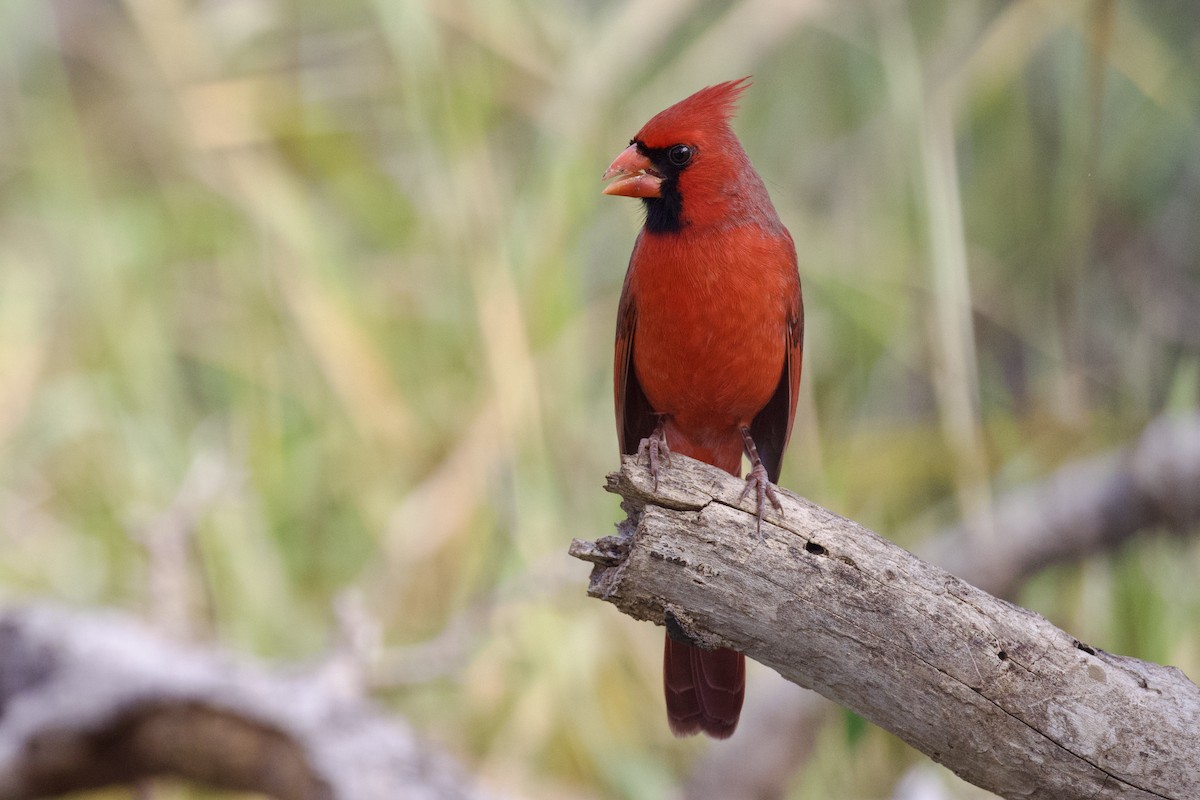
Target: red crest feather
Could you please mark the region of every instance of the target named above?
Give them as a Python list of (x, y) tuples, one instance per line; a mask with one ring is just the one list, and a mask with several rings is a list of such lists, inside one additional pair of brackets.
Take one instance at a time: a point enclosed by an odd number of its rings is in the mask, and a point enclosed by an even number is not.
[(734, 112), (740, 95), (750, 86), (750, 75), (740, 79), (728, 81), (704, 88), (660, 112), (648, 121), (639, 132), (636, 139), (652, 147), (669, 145), (681, 140), (681, 134), (702, 129), (713, 133), (728, 128), (728, 123)]

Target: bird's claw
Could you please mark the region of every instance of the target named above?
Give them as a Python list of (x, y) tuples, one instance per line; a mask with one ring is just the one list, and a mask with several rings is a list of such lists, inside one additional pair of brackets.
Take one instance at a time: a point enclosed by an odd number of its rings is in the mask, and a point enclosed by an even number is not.
[(774, 485), (770, 481), (765, 467), (761, 462), (753, 466), (747, 477), (745, 486), (739, 498), (739, 502), (743, 501), (751, 491), (755, 492), (757, 513), (757, 531), (759, 538), (763, 538), (762, 527), (766, 503), (768, 499), (778, 513), (783, 517), (783, 509)]
[(654, 480), (655, 492), (658, 488), (658, 478), (660, 470), (660, 465), (670, 466), (671, 451), (667, 444), (665, 433), (660, 425), (651, 435), (641, 440), (638, 447), (637, 459), (640, 464), (644, 456), (647, 460), (650, 473)]

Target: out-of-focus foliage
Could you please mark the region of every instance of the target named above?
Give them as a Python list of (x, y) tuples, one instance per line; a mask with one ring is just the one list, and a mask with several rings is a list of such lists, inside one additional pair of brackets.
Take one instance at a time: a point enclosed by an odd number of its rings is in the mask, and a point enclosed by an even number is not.
[[(636, 203), (600, 197), (600, 172), (650, 114), (706, 84), (753, 73), (736, 127), (797, 241), (809, 315), (804, 390), (784, 484), (907, 545), (1070, 458), (1118, 446), (1164, 409), (1196, 407), (1200, 390), (1200, 5), (1188, 0), (828, 3), (794, 0), (533, 3), (522, 0), (4, 0), (0, 15), (0, 602), (38, 596), (136, 609), (166, 630), (271, 657), (315, 658), (330, 644), (335, 597), (353, 597), (380, 632), (379, 697), (470, 762), (487, 780), (525, 797), (664, 797), (708, 743), (670, 739), (659, 700), (660, 633), (583, 596), (587, 567), (564, 556), (569, 537), (603, 535), (620, 511), (598, 487), (616, 460), (609, 377), (615, 304), (639, 215)], [(1186, 540), (1153, 538), (1125, 551), (1039, 576), (1021, 599), (1094, 645), (1200, 671), (1200, 548)], [(792, 787), (795, 798), (881, 797), (915, 756), (882, 733), (841, 721), (822, 733), (817, 757)]]

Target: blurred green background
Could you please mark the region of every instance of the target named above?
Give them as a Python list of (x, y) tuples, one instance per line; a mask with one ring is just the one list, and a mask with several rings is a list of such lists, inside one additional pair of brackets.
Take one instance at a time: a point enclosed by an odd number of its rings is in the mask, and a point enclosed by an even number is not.
[[(166, 632), (282, 661), (319, 659), (336, 635), (335, 605), (372, 620), (381, 639), (371, 678), (380, 700), (465, 761), (489, 784), (528, 798), (666, 797), (712, 744), (670, 738), (659, 699), (661, 633), (584, 596), (588, 568), (564, 555), (570, 538), (605, 535), (621, 512), (600, 486), (617, 461), (610, 378), (615, 306), (640, 213), (636, 203), (601, 197), (600, 173), (650, 115), (706, 84), (754, 74), (735, 126), (797, 242), (809, 318), (802, 399), (782, 484), (911, 547), (1011, 487), (1036, 480), (1066, 461), (1123, 445), (1158, 413), (1200, 405), (1200, 5), (1191, 0), (826, 2), (793, 0), (532, 3), (528, 0), (5, 0), (0, 6), (0, 603), (39, 598), (133, 610)], [(1200, 546), (1187, 539), (1153, 537), (1133, 547), (1039, 575), (1018, 599), (1095, 646), (1200, 672)], [(843, 715), (825, 723), (813, 761), (795, 776), (790, 798), (883, 798), (918, 754)], [(198, 796), (167, 785), (156, 796)]]

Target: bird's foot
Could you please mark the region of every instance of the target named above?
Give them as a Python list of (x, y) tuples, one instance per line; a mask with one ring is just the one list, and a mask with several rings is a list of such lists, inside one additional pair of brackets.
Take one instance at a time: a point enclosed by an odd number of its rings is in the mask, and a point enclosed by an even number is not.
[(640, 441), (637, 453), (639, 464), (644, 456), (647, 460), (650, 473), (654, 480), (654, 487), (657, 492), (658, 485), (658, 476), (662, 465), (669, 466), (671, 452), (667, 444), (664, 427), (661, 422), (649, 436)]
[(774, 485), (770, 482), (765, 466), (759, 462), (751, 470), (746, 479), (746, 484), (739, 498), (739, 502), (743, 501), (752, 491), (756, 497), (757, 519), (757, 533), (761, 539), (763, 533), (761, 528), (767, 501), (783, 516), (783, 509)]
[(746, 485), (739, 498), (739, 503), (753, 490), (756, 496), (757, 520), (757, 533), (762, 539), (762, 523), (767, 499), (783, 517), (783, 509), (774, 485), (770, 480), (767, 470), (760, 457), (755, 443), (748, 427), (744, 426), (739, 430), (743, 436), (745, 452), (751, 462), (752, 468), (746, 479)]

